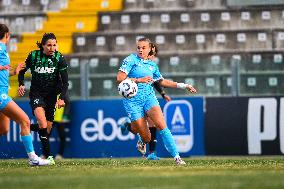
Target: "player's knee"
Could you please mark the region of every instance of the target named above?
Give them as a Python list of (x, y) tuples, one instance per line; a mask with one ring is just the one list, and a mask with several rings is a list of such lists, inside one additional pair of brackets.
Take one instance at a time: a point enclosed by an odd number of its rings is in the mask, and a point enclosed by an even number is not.
[(29, 118), (25, 118), (21, 120), (19, 124), (24, 128), (29, 128), (30, 126), (30, 122)]

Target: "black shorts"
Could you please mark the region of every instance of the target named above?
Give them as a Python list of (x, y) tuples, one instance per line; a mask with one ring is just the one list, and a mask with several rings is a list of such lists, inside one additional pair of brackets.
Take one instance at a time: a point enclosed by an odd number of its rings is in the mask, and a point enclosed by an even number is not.
[(29, 94), (30, 102), (31, 107), (33, 111), (33, 116), (34, 114), (34, 110), (38, 107), (43, 107), (45, 111), (46, 120), (49, 121), (53, 122), (55, 113), (55, 105), (57, 100), (57, 96), (56, 93), (48, 93), (32, 92), (32, 90)]

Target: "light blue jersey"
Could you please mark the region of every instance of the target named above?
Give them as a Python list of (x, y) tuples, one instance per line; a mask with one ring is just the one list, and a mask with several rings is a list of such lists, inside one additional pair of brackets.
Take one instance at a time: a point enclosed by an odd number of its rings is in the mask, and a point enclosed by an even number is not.
[[(3, 66), (10, 65), (10, 61), (9, 56), (6, 49), (6, 45), (0, 42), (0, 65)], [(9, 70), (0, 70), (0, 87), (7, 87), (8, 89), (9, 83)]]
[[(0, 111), (7, 106), (8, 103), (12, 100), (11, 97), (8, 96), (9, 78), (9, 70), (0, 70)], [(8, 54), (6, 50), (6, 45), (0, 42), (0, 65), (3, 66), (10, 65), (10, 60)]]
[[(123, 60), (122, 64), (119, 70), (127, 74), (127, 77), (132, 78), (142, 78), (146, 76), (148, 76), (152, 77), (155, 81), (163, 78), (159, 71), (158, 67), (155, 62), (154, 62), (150, 60), (144, 60), (140, 58), (137, 54), (131, 54)], [(134, 97), (138, 98), (149, 95), (149, 94), (154, 93), (152, 83), (147, 84), (145, 83), (138, 83), (138, 92), (136, 96)]]
[[(132, 121), (136, 120), (145, 116), (145, 113), (153, 107), (159, 105), (153, 88), (152, 83), (138, 83), (138, 90), (137, 95), (132, 98), (123, 100), (124, 106), (129, 117)], [(127, 77), (132, 78), (142, 78), (148, 76), (152, 77), (154, 81), (159, 80), (163, 78), (159, 71), (158, 67), (154, 61), (148, 60), (144, 60), (140, 58), (137, 54), (131, 54), (123, 60), (122, 64), (119, 70), (127, 74)]]

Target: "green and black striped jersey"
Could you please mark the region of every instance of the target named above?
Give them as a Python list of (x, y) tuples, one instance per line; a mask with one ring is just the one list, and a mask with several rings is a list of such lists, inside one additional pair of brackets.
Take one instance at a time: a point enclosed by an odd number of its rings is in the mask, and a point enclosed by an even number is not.
[(31, 91), (34, 89), (41, 91), (47, 91), (53, 89), (57, 87), (61, 81), (59, 74), (62, 71), (67, 69), (67, 64), (65, 60), (65, 59), (60, 52), (56, 51), (52, 56), (48, 56), (43, 53), (42, 51), (38, 50), (33, 50), (28, 56), (25, 62), (26, 64), (26, 68), (21, 71), (20, 72), (18, 77), (19, 79), (19, 85), (24, 85), (24, 75), (27, 70), (30, 69), (32, 75), (31, 86)]

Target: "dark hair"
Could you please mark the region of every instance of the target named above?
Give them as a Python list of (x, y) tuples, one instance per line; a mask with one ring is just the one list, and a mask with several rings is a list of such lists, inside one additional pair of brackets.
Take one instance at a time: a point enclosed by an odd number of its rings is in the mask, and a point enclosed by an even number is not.
[(150, 50), (149, 55), (150, 56), (157, 56), (158, 54), (158, 46), (154, 43), (150, 43), (151, 52)]
[(9, 33), (9, 28), (4, 24), (0, 24), (0, 39), (3, 39), (6, 33)]
[(55, 39), (56, 41), (56, 37), (54, 33), (45, 33), (42, 38), (41, 41), (41, 42), (36, 41), (38, 42), (36, 43), (38, 47), (38, 49), (39, 47), (41, 51), (43, 51), (43, 47), (42, 46), (46, 44), (46, 42), (50, 39)]

